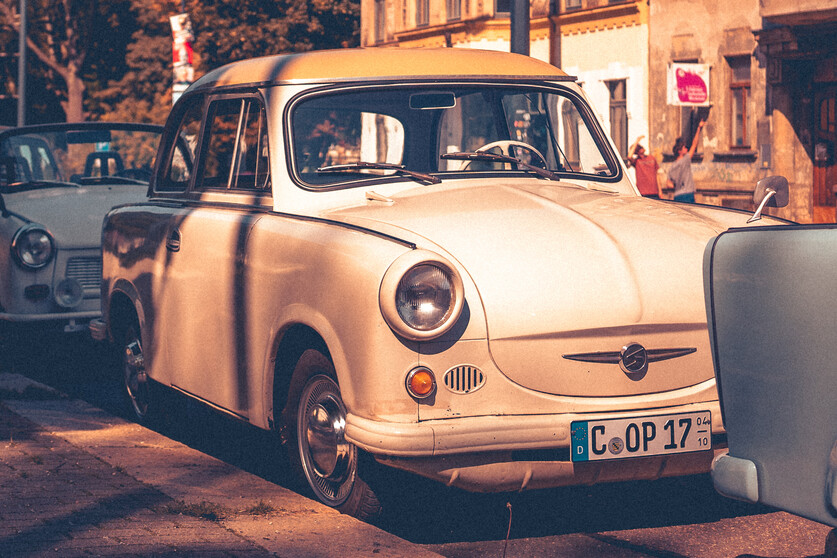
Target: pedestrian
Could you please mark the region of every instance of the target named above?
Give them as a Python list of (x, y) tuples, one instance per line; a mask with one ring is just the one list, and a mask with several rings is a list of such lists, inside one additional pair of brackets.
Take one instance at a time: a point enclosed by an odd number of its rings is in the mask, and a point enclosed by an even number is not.
[(681, 137), (676, 140), (673, 147), (673, 154), (677, 159), (671, 166), (668, 171), (667, 187), (674, 189), (674, 201), (693, 203), (695, 202), (695, 186), (692, 174), (691, 165), (691, 161), (696, 149), (700, 133), (705, 123), (702, 119), (699, 123), (694, 137), (689, 148), (686, 147), (684, 139)]
[(645, 148), (639, 143), (645, 136), (640, 136), (631, 146), (628, 153), (628, 165), (635, 167), (636, 180), (636, 184), (639, 191), (642, 196), (656, 199), (660, 199), (662, 192), (657, 177), (659, 166), (657, 159), (653, 156), (646, 153)]

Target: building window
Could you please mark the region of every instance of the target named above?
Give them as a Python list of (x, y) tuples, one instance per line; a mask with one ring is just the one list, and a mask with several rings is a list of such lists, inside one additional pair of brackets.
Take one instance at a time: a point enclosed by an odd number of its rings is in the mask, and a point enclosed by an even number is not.
[(374, 8), (375, 28), (375, 36), (374, 38), (376, 43), (380, 43), (385, 40), (386, 26), (386, 17), (385, 0), (375, 0)]
[(582, 1), (580, 0), (565, 0), (565, 7), (567, 11), (569, 11), (579, 9), (582, 7)]
[(617, 80), (607, 82), (610, 94), (610, 120), (611, 136), (620, 154), (623, 158), (627, 157), (628, 134), (627, 127), (627, 111), (626, 88), (626, 80)]
[(495, 15), (506, 14), (510, 14), (511, 10), (511, 0), (495, 0)]
[(748, 115), (747, 106), (750, 93), (750, 56), (742, 56), (727, 59), (730, 69), (730, 96), (731, 118), (731, 147), (746, 148), (750, 147)]
[(461, 17), (461, 0), (447, 0), (447, 20), (459, 20)]
[(416, 27), (427, 26), (429, 23), (429, 0), (416, 0)]

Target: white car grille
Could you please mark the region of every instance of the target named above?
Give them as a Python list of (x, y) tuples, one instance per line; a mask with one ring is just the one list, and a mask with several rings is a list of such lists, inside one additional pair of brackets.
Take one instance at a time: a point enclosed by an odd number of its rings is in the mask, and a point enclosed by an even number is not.
[(74, 257), (69, 259), (67, 263), (66, 276), (76, 280), (86, 289), (99, 288), (101, 283), (102, 271), (102, 260), (98, 257)]
[(449, 370), (445, 373), (443, 378), (446, 388), (453, 393), (466, 394), (475, 391), (484, 385), (485, 381), (485, 377), (482, 371), (478, 367), (467, 365), (460, 365)]

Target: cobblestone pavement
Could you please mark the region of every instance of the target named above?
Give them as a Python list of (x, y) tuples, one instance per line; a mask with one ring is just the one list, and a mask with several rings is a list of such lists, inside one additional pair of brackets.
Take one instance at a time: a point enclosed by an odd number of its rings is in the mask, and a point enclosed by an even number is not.
[(341, 557), (438, 558), (436, 554), (371, 525), (351, 518), (298, 494), (168, 438), (159, 433), (115, 417), (84, 402), (72, 399), (17, 375), (0, 373), (0, 558), (100, 556), (234, 556), (239, 557), (274, 556), (301, 558)]
[(272, 556), (270, 552), (217, 523), (196, 515), (184, 514), (184, 508), (171, 498), (60, 438), (43, 432), (34, 424), (0, 404), (0, 491), (2, 498), (0, 509), (0, 555), (5, 557), (34, 556), (197, 556)]

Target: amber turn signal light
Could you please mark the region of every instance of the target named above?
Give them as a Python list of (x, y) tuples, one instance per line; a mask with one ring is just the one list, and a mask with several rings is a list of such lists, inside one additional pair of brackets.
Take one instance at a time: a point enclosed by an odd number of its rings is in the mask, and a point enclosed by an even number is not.
[(422, 366), (415, 368), (408, 373), (406, 380), (406, 389), (411, 396), (419, 399), (423, 399), (429, 397), (435, 392), (436, 386), (435, 377), (430, 369)]

